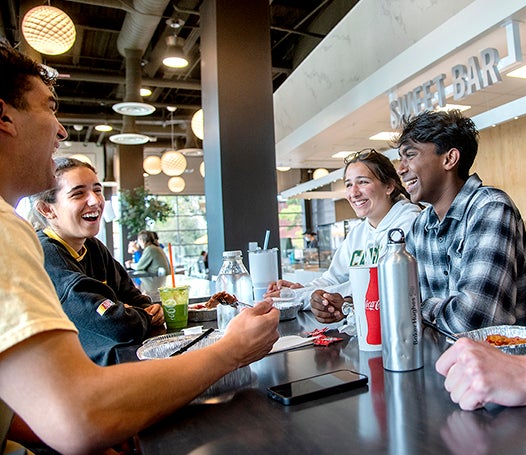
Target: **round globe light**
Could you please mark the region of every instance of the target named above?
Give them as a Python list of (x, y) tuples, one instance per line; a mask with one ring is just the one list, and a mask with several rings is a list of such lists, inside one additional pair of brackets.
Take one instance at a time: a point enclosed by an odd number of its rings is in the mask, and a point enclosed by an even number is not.
[(196, 137), (197, 137), (202, 140), (204, 139), (204, 120), (203, 109), (198, 109), (200, 110), (196, 111), (192, 117), (191, 122), (191, 126), (192, 130)]
[(161, 167), (161, 159), (159, 156), (151, 155), (146, 157), (143, 161), (143, 167), (144, 171), (150, 175), (156, 175), (160, 174), (162, 170)]
[(313, 173), (313, 179), (318, 179), (325, 176), (329, 174), (329, 172), (327, 169), (323, 168), (317, 168)]
[(171, 177), (168, 181), (168, 187), (171, 191), (175, 193), (179, 193), (183, 191), (185, 187), (185, 182), (183, 178), (182, 177), (174, 176), (176, 177)]
[(181, 175), (185, 171), (187, 166), (187, 162), (185, 156), (181, 153), (174, 150), (169, 150), (162, 155), (161, 160), (161, 167), (162, 171), (167, 175), (172, 176), (177, 176)]
[(43, 5), (30, 9), (24, 16), (21, 27), (25, 39), (32, 48), (41, 53), (48, 55), (59, 55), (68, 51), (74, 44), (76, 37), (76, 32), (74, 24), (70, 17), (63, 11), (57, 8), (47, 5)]

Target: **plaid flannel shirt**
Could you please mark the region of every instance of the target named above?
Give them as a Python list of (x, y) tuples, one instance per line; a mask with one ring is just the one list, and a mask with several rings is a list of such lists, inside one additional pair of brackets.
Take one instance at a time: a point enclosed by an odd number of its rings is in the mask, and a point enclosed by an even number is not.
[(467, 180), (442, 221), (438, 219), (433, 207), (427, 207), (416, 220), (407, 237), (407, 250), (416, 257), (418, 264), (423, 317), (445, 329), (455, 332), (472, 330), (492, 325), (507, 324), (526, 325), (526, 299), (525, 228), (520, 213), (506, 193), (495, 188), (483, 186), (479, 176), (474, 174)]

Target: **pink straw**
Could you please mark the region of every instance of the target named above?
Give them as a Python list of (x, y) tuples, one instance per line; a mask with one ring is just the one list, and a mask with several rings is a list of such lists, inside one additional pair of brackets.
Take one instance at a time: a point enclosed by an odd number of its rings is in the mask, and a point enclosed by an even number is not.
[(169, 259), (170, 267), (172, 282), (172, 287), (175, 287), (175, 276), (173, 264), (172, 253), (172, 247), (171, 243), (168, 243), (169, 255)]

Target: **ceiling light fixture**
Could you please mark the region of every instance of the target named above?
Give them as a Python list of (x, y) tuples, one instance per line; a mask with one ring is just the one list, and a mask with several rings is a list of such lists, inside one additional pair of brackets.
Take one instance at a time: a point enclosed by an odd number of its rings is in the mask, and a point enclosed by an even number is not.
[(95, 130), (101, 132), (108, 132), (113, 130), (113, 127), (107, 123), (103, 123), (105, 124), (99, 124), (95, 126)]
[(161, 166), (162, 172), (169, 176), (178, 176), (184, 173), (187, 165), (187, 161), (183, 154), (174, 150), (170, 150), (162, 154), (161, 160)]
[(74, 44), (76, 37), (76, 32), (74, 24), (70, 17), (63, 11), (57, 8), (47, 5), (43, 5), (30, 9), (24, 16), (21, 27), (25, 39), (32, 48), (41, 53), (48, 55), (59, 55), (68, 51)]
[(284, 166), (277, 166), (276, 169), (281, 172), (286, 172), (290, 170), (291, 168), (292, 167)]
[(370, 140), (387, 141), (391, 141), (395, 139), (398, 135), (400, 133), (394, 132), (380, 132), (368, 138)]
[(355, 151), (339, 151), (341, 152), (337, 152), (332, 155), (331, 154), (331, 158), (338, 159), (344, 159), (348, 156), (353, 153), (355, 153)]
[(204, 137), (204, 116), (203, 109), (200, 109), (194, 113), (191, 120), (191, 126), (192, 130), (196, 137), (203, 141)]
[(136, 133), (121, 133), (119, 134), (115, 134), (109, 137), (110, 141), (119, 145), (140, 145), (149, 142), (149, 138), (148, 136)]
[(313, 173), (312, 175), (313, 179), (318, 179), (325, 176), (329, 174), (329, 172), (327, 169), (323, 168), (317, 168)]
[(122, 102), (114, 105), (112, 107), (114, 111), (122, 115), (133, 116), (144, 116), (152, 114), (156, 108), (153, 106), (145, 103), (137, 102)]
[(450, 104), (446, 104), (446, 105), (442, 107), (439, 106), (434, 110), (439, 111), (445, 111), (458, 110), (462, 112), (467, 110), (471, 108), (472, 107), (468, 105)]
[(159, 156), (153, 155), (151, 155), (146, 157), (143, 161), (143, 168), (145, 172), (149, 175), (157, 175), (161, 173), (162, 172), (161, 165), (161, 160)]
[(151, 96), (152, 92), (151, 89), (143, 87), (144, 88), (140, 88), (140, 96), (142, 97), (146, 97)]
[(526, 79), (526, 65), (524, 65), (506, 74), (508, 77), (522, 78)]
[(189, 63), (183, 51), (182, 43), (181, 39), (173, 35), (170, 35), (166, 37), (167, 49), (164, 59), (163, 57), (163, 64), (168, 67), (175, 68), (182, 68), (187, 67)]
[(171, 191), (175, 193), (179, 193), (183, 191), (185, 187), (185, 180), (181, 177), (175, 176), (177, 177), (171, 177), (168, 181), (168, 187)]
[(199, 171), (200, 173), (203, 178), (205, 178), (205, 165), (204, 161), (200, 164)]
[(161, 157), (161, 166), (162, 172), (169, 176), (178, 176), (184, 173), (187, 166), (187, 162), (185, 156), (181, 153), (175, 150), (174, 141), (174, 129), (173, 112), (176, 110), (171, 106), (167, 107), (167, 109), (170, 113), (171, 142), (171, 149), (163, 153)]

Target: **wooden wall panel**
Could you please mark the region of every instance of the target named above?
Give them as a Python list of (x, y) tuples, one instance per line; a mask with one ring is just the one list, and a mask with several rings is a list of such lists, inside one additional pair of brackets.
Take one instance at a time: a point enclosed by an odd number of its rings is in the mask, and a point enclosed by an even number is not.
[(524, 219), (526, 215), (526, 116), (480, 132), (479, 150), (472, 171), (478, 173), (484, 184), (497, 187), (507, 192), (516, 204)]

